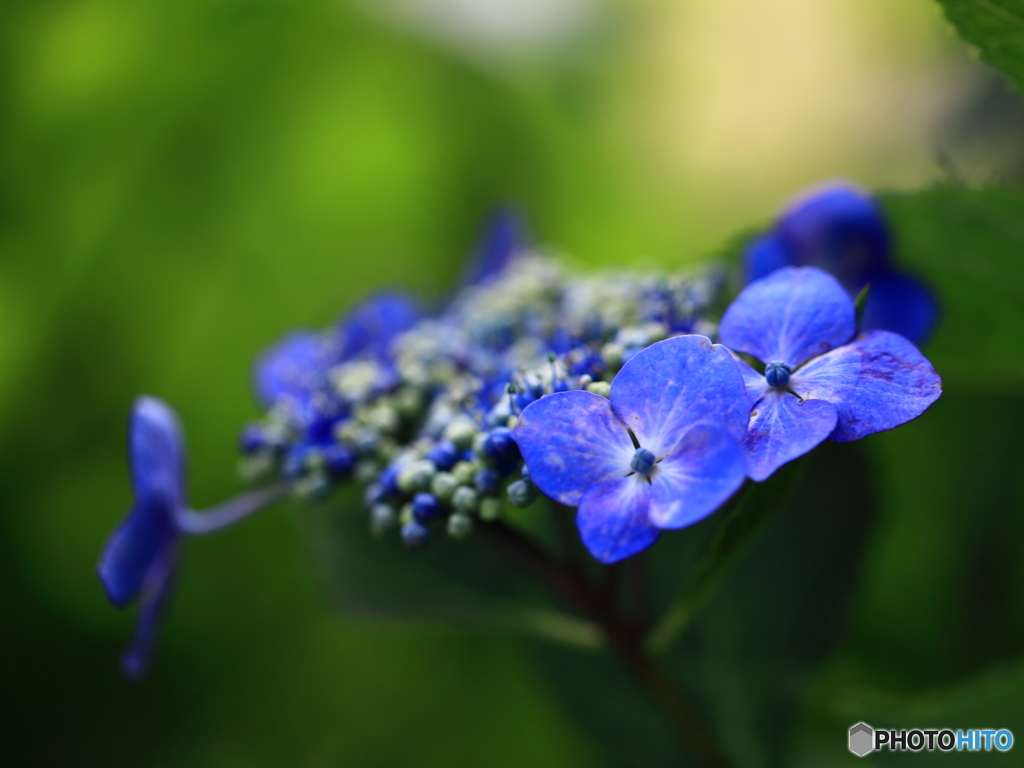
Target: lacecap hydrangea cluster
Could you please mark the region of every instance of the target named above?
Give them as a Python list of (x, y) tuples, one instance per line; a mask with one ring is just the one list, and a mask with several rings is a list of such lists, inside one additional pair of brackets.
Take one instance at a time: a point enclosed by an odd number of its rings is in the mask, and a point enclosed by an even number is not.
[(716, 276), (656, 276), (622, 271), (571, 278), (556, 261), (510, 243), (512, 250), (460, 291), (439, 313), (424, 313), (412, 299), (394, 293), (371, 297), (327, 332), (290, 335), (258, 361), (256, 375), (258, 391), (268, 410), (264, 419), (246, 429), (243, 436), (247, 475), (277, 475), (299, 496), (320, 496), (338, 482), (355, 481), (365, 487), (364, 500), (372, 529), (380, 534), (396, 528), (407, 546), (424, 546), (432, 535), (468, 536), (476, 522), (497, 519), (504, 499), (516, 507), (532, 503), (537, 490), (524, 463), (514, 431), (525, 409), (547, 395), (577, 390), (607, 397), (613, 377), (631, 357), (661, 339), (713, 328), (702, 318), (722, 286)]
[[(942, 393), (938, 374), (911, 341), (885, 327), (886, 320), (923, 338), (937, 319), (937, 303), (924, 285), (890, 267), (885, 221), (873, 200), (856, 188), (842, 185), (820, 189), (787, 209), (768, 234), (752, 242), (743, 260), (749, 283), (721, 315), (728, 284), (722, 271), (712, 268), (690, 275), (652, 275), (620, 270), (580, 276), (569, 274), (560, 263), (520, 244), (514, 219), (498, 216), (456, 294), (434, 312), (400, 292), (371, 296), (328, 330), (292, 333), (259, 358), (253, 378), (266, 415), (242, 431), (243, 473), (257, 488), (204, 513), (190, 510), (184, 485), (184, 440), (175, 414), (165, 403), (147, 396), (136, 401), (129, 427), (129, 450), (135, 503), (102, 552), (98, 574), (113, 605), (140, 603), (135, 639), (122, 660), (127, 674), (138, 677), (148, 664), (157, 627), (171, 595), (184, 538), (218, 530), (285, 496), (324, 497), (339, 483), (359, 483), (371, 530), (380, 535), (399, 535), (410, 548), (426, 546), (434, 535), (462, 539), (501, 516), (503, 505), (528, 506), (541, 494), (576, 510), (580, 539), (599, 562), (612, 563), (642, 552), (665, 530), (687, 527), (713, 513), (747, 480), (758, 482), (825, 440), (850, 441), (900, 425), (922, 414)], [(867, 325), (855, 306), (853, 293), (873, 278), (887, 284)]]

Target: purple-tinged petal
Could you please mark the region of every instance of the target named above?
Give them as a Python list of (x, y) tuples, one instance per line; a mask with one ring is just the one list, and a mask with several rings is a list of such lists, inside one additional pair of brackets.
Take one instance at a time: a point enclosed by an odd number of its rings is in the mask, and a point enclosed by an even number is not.
[(135, 505), (127, 517), (112, 533), (103, 549), (97, 569), (102, 584), (110, 602), (119, 607), (127, 605), (138, 595), (151, 565), (162, 550), (173, 542), (178, 534), (175, 522), (177, 513), (184, 505), (184, 442), (179, 421), (171, 408), (157, 398), (141, 397), (135, 401), (129, 422), (129, 457)]
[(906, 339), (896, 334), (884, 331), (872, 331), (850, 343), (813, 360), (794, 374), (790, 382), (791, 389), (805, 399), (826, 400), (834, 405), (838, 414), (838, 422), (831, 439), (841, 442), (851, 441), (898, 426), (919, 416), (941, 395), (941, 380), (929, 361)]
[(672, 455), (657, 464), (651, 476), (651, 495), (650, 520), (656, 527), (675, 529), (693, 524), (713, 513), (738, 489), (746, 477), (746, 465), (740, 445), (732, 435), (713, 424), (698, 424), (689, 430)]
[(513, 209), (501, 208), (492, 213), (487, 222), (480, 242), (466, 266), (464, 272), (463, 285), (471, 285), (482, 282), (502, 273), (523, 250), (523, 237), (524, 225), (521, 215)]
[(623, 367), (612, 382), (610, 397), (614, 411), (634, 433), (641, 444), (661, 458), (670, 453), (691, 425), (701, 421), (713, 421), (738, 439), (746, 428), (750, 404), (739, 368), (729, 350), (700, 335), (688, 335), (668, 339), (654, 344), (633, 356)]
[(155, 647), (157, 635), (167, 612), (176, 587), (179, 555), (176, 547), (170, 546), (164, 549), (148, 575), (136, 618), (134, 635), (131, 643), (121, 656), (121, 666), (125, 676), (132, 680), (139, 680), (146, 674)]
[(589, 392), (577, 390), (544, 396), (528, 405), (519, 417), (514, 434), (533, 482), (548, 496), (563, 504), (577, 506), (586, 491), (599, 483), (615, 478), (621, 478), (630, 472), (630, 462), (635, 449), (625, 427), (613, 413), (609, 400)]
[(108, 600), (116, 607), (125, 607), (138, 596), (150, 568), (157, 557), (178, 535), (173, 523), (172, 512), (154, 501), (138, 503), (122, 524), (113, 531), (102, 551), (97, 571)]
[(256, 364), (254, 374), (254, 383), (257, 396), (262, 405), (268, 408), (283, 400), (288, 400), (297, 405), (305, 404), (316, 389), (322, 385), (327, 370), (337, 357), (323, 335), (312, 331), (299, 331), (290, 335), (261, 355)]
[(920, 345), (928, 338), (938, 321), (940, 311), (938, 299), (928, 287), (916, 278), (903, 273), (890, 272), (874, 275), (869, 280), (871, 286), (861, 323), (862, 330), (885, 330), (900, 334), (916, 345)]
[(848, 290), (858, 291), (869, 275), (887, 269), (890, 250), (889, 231), (881, 209), (868, 193), (848, 183), (832, 183), (810, 190), (791, 203), (778, 219), (774, 230), (793, 265), (815, 266), (835, 276)]
[(737, 365), (742, 377), (748, 397), (750, 403), (754, 403), (762, 397), (770, 388), (766, 378), (755, 370), (742, 359), (735, 357)]
[(744, 285), (760, 279), (786, 266), (798, 266), (794, 258), (785, 248), (780, 238), (775, 233), (769, 233), (754, 239), (747, 247), (744, 254)]
[(635, 474), (628, 477), (611, 479), (594, 486), (583, 495), (577, 514), (577, 525), (583, 542), (592, 555), (602, 563), (613, 563), (638, 553), (652, 545), (660, 534), (659, 528), (652, 525), (648, 517), (651, 493), (651, 486), (645, 477)]
[(796, 268), (786, 267), (746, 287), (727, 310), (720, 325), (720, 336), (723, 343), (735, 350), (750, 354), (765, 362), (786, 362), (794, 369), (809, 358), (823, 353), (849, 340), (855, 331), (855, 314), (852, 300), (834, 278), (815, 268)]
[(399, 292), (383, 292), (364, 300), (338, 323), (338, 342), (337, 359), (344, 360), (361, 354), (384, 355), (395, 337), (407, 330), (423, 317), (423, 309), (416, 301)]
[(784, 464), (808, 452), (827, 438), (834, 431), (837, 421), (837, 410), (831, 403), (821, 400), (800, 400), (792, 394), (778, 390), (770, 390), (753, 408), (747, 433), (743, 440), (743, 446), (747, 455), (749, 476), (756, 481), (763, 481)]
[(184, 440), (180, 423), (174, 411), (164, 402), (156, 398), (144, 396), (135, 400), (129, 422), (129, 457), (133, 490), (137, 502), (157, 498), (164, 504), (176, 509), (184, 503), (184, 473), (185, 469)]

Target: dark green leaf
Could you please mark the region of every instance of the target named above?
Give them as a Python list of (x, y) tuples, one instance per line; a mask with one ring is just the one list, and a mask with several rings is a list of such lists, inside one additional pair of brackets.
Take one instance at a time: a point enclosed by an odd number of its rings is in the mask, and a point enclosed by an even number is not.
[(1024, 386), (1024, 192), (1010, 188), (971, 189), (963, 187), (941, 187), (909, 194), (884, 194), (881, 199), (897, 232), (898, 261), (926, 279), (938, 292), (942, 306), (942, 320), (935, 338), (924, 349), (948, 387), (991, 390), (1021, 390)]
[(1017, 88), (1024, 88), (1024, 0), (938, 0), (941, 6), (961, 37), (976, 47), (983, 60), (1006, 73)]

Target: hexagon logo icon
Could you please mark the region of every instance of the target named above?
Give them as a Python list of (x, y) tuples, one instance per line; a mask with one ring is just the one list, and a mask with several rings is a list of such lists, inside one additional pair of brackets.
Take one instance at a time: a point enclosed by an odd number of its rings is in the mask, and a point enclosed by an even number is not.
[(850, 753), (851, 752), (859, 757), (863, 757), (873, 751), (873, 737), (874, 729), (861, 721), (849, 729), (849, 740), (848, 745)]

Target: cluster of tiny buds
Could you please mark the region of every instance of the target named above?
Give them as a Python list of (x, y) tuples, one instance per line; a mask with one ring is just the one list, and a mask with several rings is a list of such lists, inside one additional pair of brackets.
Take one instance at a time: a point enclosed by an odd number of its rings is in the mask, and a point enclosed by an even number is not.
[(680, 333), (710, 330), (699, 314), (714, 297), (714, 281), (704, 278), (660, 280), (634, 274), (569, 279), (553, 261), (530, 255), (515, 262), (499, 276), (464, 289), (443, 312), (415, 323), (389, 343), (388, 354), (333, 361), (326, 369), (303, 377), (319, 384), (308, 396), (277, 401), (260, 423), (248, 427), (242, 436), (243, 472), (250, 477), (278, 472), (298, 497), (321, 498), (339, 481), (353, 480), (364, 487), (363, 499), (371, 530), (379, 536), (397, 527), (406, 546), (422, 547), (440, 530), (457, 541), (468, 537), (477, 525), (498, 519), (504, 505), (527, 508), (539, 495), (522, 461), (512, 431), (522, 410), (541, 396), (580, 388), (607, 398), (612, 378), (628, 359), (653, 343)]

